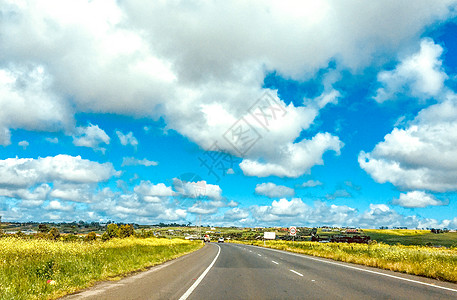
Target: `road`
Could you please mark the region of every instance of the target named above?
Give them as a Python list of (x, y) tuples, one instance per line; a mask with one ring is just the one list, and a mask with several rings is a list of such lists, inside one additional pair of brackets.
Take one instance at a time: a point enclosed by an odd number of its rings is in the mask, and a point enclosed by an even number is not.
[(275, 250), (239, 244), (216, 244), (212, 243), (200, 250), (161, 267), (157, 270), (151, 269), (148, 274), (138, 274), (139, 278), (130, 277), (103, 291), (96, 288), (74, 295), (72, 299), (180, 299), (250, 299), (416, 299), (457, 299), (457, 285), (430, 279), (350, 264)]

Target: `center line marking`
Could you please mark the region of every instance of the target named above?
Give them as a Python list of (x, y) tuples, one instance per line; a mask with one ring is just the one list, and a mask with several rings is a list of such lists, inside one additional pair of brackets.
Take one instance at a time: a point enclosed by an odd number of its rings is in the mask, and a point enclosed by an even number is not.
[(271, 261), (275, 264), (279, 264), (279, 263), (275, 261)]
[(291, 269), (290, 270), (290, 271), (302, 277), (304, 276), (304, 275), (298, 272)]

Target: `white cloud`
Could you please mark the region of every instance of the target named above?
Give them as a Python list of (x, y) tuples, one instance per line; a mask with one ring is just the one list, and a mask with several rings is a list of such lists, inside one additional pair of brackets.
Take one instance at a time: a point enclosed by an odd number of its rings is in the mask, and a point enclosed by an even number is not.
[[(73, 123), (73, 117), (71, 111), (55, 93), (50, 87), (52, 80), (47, 72), (39, 65), (28, 65), (21, 66), (7, 63), (10, 67), (0, 69), (0, 145), (6, 146), (11, 143), (10, 139), (11, 137), (10, 128), (20, 128), (35, 131), (53, 131), (66, 129)], [(5, 62), (2, 54), (0, 61)]]
[(284, 146), (280, 147), (278, 156), (274, 158), (273, 162), (264, 163), (257, 160), (245, 159), (240, 163), (240, 167), (243, 171), (245, 175), (252, 176), (265, 177), (273, 175), (281, 177), (292, 177), (296, 178), (306, 173), (309, 173), (311, 168), (315, 165), (323, 165), (324, 163), (322, 157), (327, 150), (334, 150), (338, 156), (343, 145), (339, 138), (327, 133), (319, 133), (310, 140), (304, 140), (296, 144), (289, 143)]
[(236, 207), (229, 210), (224, 213), (224, 220), (230, 221), (237, 221), (245, 219), (249, 217), (249, 212), (241, 208), (237, 207)]
[[(406, 3), (393, 1), (382, 5), (375, 3), (302, 2), (255, 1), (249, 4), (234, 2), (219, 4), (208, 2), (197, 6), (177, 5), (172, 2), (139, 1), (124, 3), (113, 1), (80, 1), (65, 3), (57, 1), (34, 1), (18, 3), (10, 1), (1, 6), (0, 34), (3, 42), (0, 46), (0, 62), (5, 66), (0, 97), (3, 101), (0, 116), (0, 145), (10, 144), (10, 128), (21, 128), (37, 130), (61, 130), (72, 126), (74, 112), (115, 113), (140, 117), (164, 117), (168, 129), (174, 129), (206, 149), (242, 116), (263, 91), (262, 87), (266, 73), (273, 71), (284, 77), (303, 80), (312, 77), (319, 69), (327, 68), (329, 61), (335, 61), (338, 69), (358, 70), (372, 64), (373, 57), (387, 57), (418, 42), (425, 27), (452, 16), (455, 5), (452, 1), (439, 1), (431, 11), (429, 1), (416, 1), (414, 10)], [(300, 107), (289, 106), (288, 116), (263, 133), (263, 137), (245, 160), (245, 175), (267, 174), (296, 177), (307, 172), (316, 163), (321, 163), (323, 152), (341, 148), (333, 142), (317, 152), (306, 151), (313, 159), (299, 159), (296, 169), (288, 172), (284, 169), (294, 160), (293, 151), (303, 151), (304, 145), (293, 141), (312, 123), (322, 107), (329, 103), (336, 103), (340, 92), (327, 87), (324, 92), (314, 100), (314, 106)], [(16, 84), (17, 78), (25, 78), (25, 89)], [(132, 136), (125, 144), (137, 144)], [(264, 157), (265, 165), (257, 160)]]
[(214, 200), (222, 200), (222, 189), (217, 185), (210, 184), (203, 180), (197, 181), (187, 181), (175, 178), (173, 180), (173, 186), (175, 190), (179, 196), (192, 198), (207, 197)]
[(322, 182), (313, 180), (309, 180), (300, 185), (302, 187), (313, 187), (322, 185)]
[(54, 201), (50, 201), (49, 205), (45, 207), (46, 210), (50, 210), (67, 211), (72, 211), (74, 210), (74, 206), (70, 205), (64, 205), (60, 202), (56, 200), (52, 200)]
[(24, 140), (25, 141), (21, 141), (17, 144), (22, 147), (23, 147), (24, 151), (29, 145), (29, 144), (28, 142)]
[(111, 163), (104, 163), (102, 164), (88, 160), (83, 159), (79, 156), (74, 157), (67, 155), (56, 155), (58, 156), (33, 159), (31, 158), (9, 158), (4, 160), (0, 160), (0, 187), (29, 187), (39, 183), (54, 182), (59, 181), (63, 182), (84, 183), (95, 183), (105, 181), (117, 174)]
[(104, 153), (105, 148), (99, 148), (100, 144), (110, 144), (110, 138), (98, 125), (94, 125), (90, 124), (89, 126), (85, 127), (76, 127), (76, 134), (73, 138), (73, 144), (76, 146), (93, 148), (94, 149), (100, 150)]
[(448, 77), (442, 69), (442, 63), (439, 59), (443, 51), (442, 47), (435, 44), (431, 39), (423, 39), (421, 42), (420, 51), (413, 55), (402, 60), (398, 66), (393, 71), (383, 71), (378, 74), (378, 81), (384, 86), (378, 89), (374, 99), (378, 102), (395, 99), (398, 94), (403, 93), (421, 99), (427, 99), (438, 95), (442, 91), (445, 81)]
[(457, 96), (449, 93), (443, 102), (424, 108), (406, 129), (395, 128), (390, 134), (385, 136), (384, 140), (376, 145), (372, 152), (366, 153), (362, 151), (359, 155), (359, 164), (376, 181), (380, 183), (390, 182), (399, 188), (411, 190), (420, 190), (441, 192), (457, 190), (457, 183), (455, 179), (457, 175), (457, 150), (455, 146), (457, 142)]
[(256, 194), (266, 196), (270, 198), (289, 197), (294, 195), (295, 193), (294, 189), (285, 186), (279, 185), (270, 182), (268, 183), (257, 184), (255, 190)]
[(413, 191), (405, 194), (402, 193), (398, 199), (393, 199), (392, 204), (397, 205), (404, 207), (411, 208), (421, 208), (429, 206), (436, 206), (447, 205), (449, 201), (441, 201), (437, 199), (432, 195), (422, 191)]
[(93, 184), (80, 184), (64, 183), (56, 182), (53, 186), (51, 193), (50, 192), (50, 197), (68, 201), (77, 202), (89, 203), (93, 201), (95, 192), (95, 188)]
[(157, 162), (153, 161), (151, 161), (145, 158), (140, 160), (133, 157), (125, 157), (124, 156), (123, 161), (121, 166), (136, 166), (140, 165), (148, 167), (151, 166), (157, 166), (158, 164)]
[(332, 200), (336, 199), (337, 198), (351, 198), (352, 196), (347, 190), (343, 189), (337, 189), (336, 191), (331, 194), (327, 194), (326, 197), (327, 199)]
[(52, 138), (48, 137), (44, 139), (46, 140), (46, 141), (50, 143), (57, 144), (59, 141), (57, 137)]
[(138, 194), (147, 202), (161, 202), (164, 197), (169, 197), (174, 195), (172, 188), (167, 186), (163, 183), (153, 184), (149, 181), (141, 181), (140, 185), (134, 187), (134, 191)]
[(120, 131), (116, 131), (116, 133), (120, 141), (120, 142), (123, 146), (130, 145), (134, 147), (136, 147), (138, 144), (138, 140), (134, 137), (132, 132), (127, 133), (129, 134), (124, 134)]

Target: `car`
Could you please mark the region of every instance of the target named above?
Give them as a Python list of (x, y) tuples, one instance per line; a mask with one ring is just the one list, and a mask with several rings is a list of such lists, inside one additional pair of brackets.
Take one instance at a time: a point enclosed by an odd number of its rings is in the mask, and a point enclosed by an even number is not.
[(224, 237), (223, 239), (222, 237), (218, 239), (218, 243), (224, 243)]

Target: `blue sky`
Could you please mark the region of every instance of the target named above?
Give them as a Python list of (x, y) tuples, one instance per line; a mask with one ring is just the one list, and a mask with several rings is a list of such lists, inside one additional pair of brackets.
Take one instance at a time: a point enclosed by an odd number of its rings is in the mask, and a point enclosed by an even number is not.
[(0, 213), (6, 221), (113, 221), (151, 224), (160, 222), (197, 223), (228, 226), (309, 226), (324, 225), (369, 227), (402, 226), (413, 228), (442, 227), (457, 228), (456, 204), (457, 176), (457, 84), (456, 1), (428, 2), (375, 1), (361, 4), (355, 1), (297, 1), (207, 2), (203, 1), (159, 2), (139, 1), (0, 1)]

